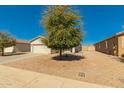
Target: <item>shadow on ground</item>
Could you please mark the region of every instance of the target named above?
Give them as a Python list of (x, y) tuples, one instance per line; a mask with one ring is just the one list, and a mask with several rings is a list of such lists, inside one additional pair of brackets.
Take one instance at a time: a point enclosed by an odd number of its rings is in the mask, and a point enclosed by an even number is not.
[[(23, 52), (19, 53), (5, 53), (4, 56), (9, 56), (20, 55), (27, 54), (25, 53), (21, 53)], [(2, 56), (1, 53), (0, 56)]]
[(80, 60), (86, 58), (84, 56), (76, 55), (68, 54), (64, 54), (66, 55), (62, 55), (61, 57), (59, 56), (55, 56), (51, 58), (54, 60), (65, 61), (69, 61)]
[(123, 63), (124, 63), (124, 57), (115, 57), (114, 59)]
[(120, 62), (124, 63), (124, 55), (123, 53), (119, 59)]
[(123, 63), (124, 63), (124, 58), (119, 58), (119, 61)]
[(107, 56), (110, 57), (115, 60), (120, 62), (124, 63), (124, 57), (112, 56)]

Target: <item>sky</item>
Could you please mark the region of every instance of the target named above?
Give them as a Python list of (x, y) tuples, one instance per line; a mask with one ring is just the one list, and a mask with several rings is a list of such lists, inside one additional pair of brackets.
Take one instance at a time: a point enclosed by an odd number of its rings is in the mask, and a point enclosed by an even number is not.
[[(109, 6), (105, 5), (103, 6), (88, 5), (90, 6), (84, 5), (74, 5), (76, 6), (72, 6), (72, 8), (79, 11), (79, 15), (81, 16), (83, 24), (82, 25), (82, 32), (84, 32), (83, 44), (86, 45), (93, 44), (111, 36), (118, 32), (122, 31), (124, 28), (124, 6)], [(26, 40), (31, 40), (36, 37), (40, 35), (43, 35), (45, 31), (42, 24), (40, 24), (40, 21), (43, 15), (42, 12), (43, 14), (44, 8), (45, 10), (47, 6), (28, 6), (14, 6), (10, 5), (12, 6), (0, 6), (0, 31), (4, 31), (8, 32), (17, 39)]]

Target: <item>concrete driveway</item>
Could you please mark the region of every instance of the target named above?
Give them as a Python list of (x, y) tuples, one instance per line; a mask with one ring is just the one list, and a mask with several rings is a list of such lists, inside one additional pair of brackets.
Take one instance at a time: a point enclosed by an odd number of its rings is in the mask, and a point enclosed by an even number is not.
[(71, 87), (75, 88), (90, 87), (95, 88), (106, 87), (108, 86), (104, 86), (91, 83), (83, 82), (75, 80), (64, 78), (59, 77), (45, 74), (43, 74), (35, 72), (24, 70), (14, 68), (0, 65), (0, 87), (5, 88), (10, 88), (8, 87), (15, 88), (19, 87), (26, 88), (30, 88), (28, 87), (35, 88), (33, 87), (40, 88), (44, 88), (42, 87), (47, 88), (68, 88), (66, 87), (73, 88)]
[(35, 57), (40, 55), (40, 54), (26, 53), (22, 54), (12, 55), (4, 56), (0, 56), (0, 64), (3, 64), (17, 61), (23, 60), (29, 58)]

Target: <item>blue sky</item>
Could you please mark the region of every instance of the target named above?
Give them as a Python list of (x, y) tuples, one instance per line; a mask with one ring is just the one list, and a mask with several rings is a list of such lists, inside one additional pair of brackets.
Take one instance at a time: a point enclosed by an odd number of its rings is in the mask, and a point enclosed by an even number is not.
[[(80, 16), (84, 17), (83, 18), (84, 29), (83, 27), (83, 29), (85, 33), (85, 38), (84, 36), (83, 44), (93, 44), (97, 42), (115, 34), (115, 33), (123, 30), (122, 26), (124, 25), (124, 6), (85, 6), (81, 5), (83, 6), (73, 6), (74, 9), (76, 9), (80, 11)], [(47, 6), (0, 6), (0, 31), (7, 31), (11, 33), (12, 35), (18, 39), (26, 40), (30, 40), (35, 37), (39, 35), (42, 35), (44, 32), (43, 26), (40, 24), (40, 20), (43, 12), (46, 7)]]

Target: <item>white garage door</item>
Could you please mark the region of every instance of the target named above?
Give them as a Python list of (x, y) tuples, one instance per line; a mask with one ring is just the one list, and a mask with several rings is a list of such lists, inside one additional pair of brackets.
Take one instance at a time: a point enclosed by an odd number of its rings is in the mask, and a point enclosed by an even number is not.
[(38, 53), (49, 54), (51, 52), (50, 49), (43, 45), (38, 45), (40, 46), (32, 46), (32, 52), (34, 53)]

